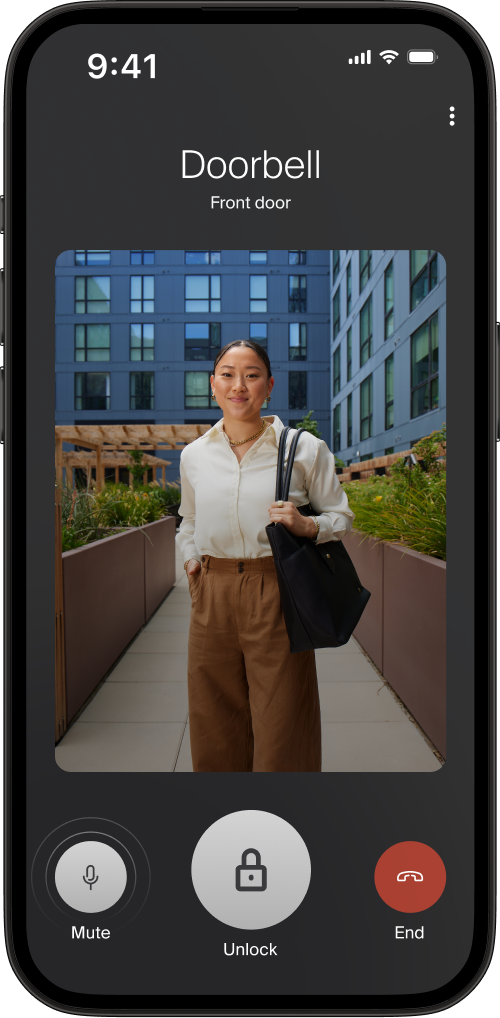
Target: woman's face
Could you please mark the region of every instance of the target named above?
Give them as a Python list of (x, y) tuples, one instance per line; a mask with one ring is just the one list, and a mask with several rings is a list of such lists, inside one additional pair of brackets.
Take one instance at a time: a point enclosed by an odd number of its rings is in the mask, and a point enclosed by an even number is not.
[(269, 395), (274, 385), (274, 378), (268, 378), (266, 365), (250, 347), (238, 346), (230, 348), (217, 364), (215, 375), (211, 375), (211, 385), (216, 397), (217, 402), (225, 417), (232, 417), (238, 420), (246, 420), (259, 415), (265, 398)]

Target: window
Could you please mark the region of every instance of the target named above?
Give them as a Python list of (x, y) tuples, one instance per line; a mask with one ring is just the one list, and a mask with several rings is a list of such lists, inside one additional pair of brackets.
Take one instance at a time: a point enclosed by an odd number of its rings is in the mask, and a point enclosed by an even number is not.
[(411, 336), (411, 417), (414, 418), (439, 406), (438, 374), (439, 343), (438, 314), (436, 313)]
[(346, 271), (346, 314), (349, 315), (352, 309), (352, 263), (353, 262), (349, 261)]
[(130, 361), (137, 361), (154, 360), (154, 323), (146, 323), (142, 324), (130, 324)]
[(370, 460), (373, 458), (373, 452), (369, 452), (364, 454), (360, 456), (360, 462)]
[(289, 323), (289, 360), (303, 360), (307, 359), (307, 323)]
[(221, 251), (185, 251), (185, 264), (190, 265), (199, 265), (197, 264), (206, 265), (221, 265)]
[(360, 250), (360, 293), (371, 276), (372, 250)]
[(340, 451), (341, 447), (341, 433), (340, 414), (341, 408), (339, 403), (334, 407), (333, 426), (333, 441), (334, 453)]
[(394, 356), (392, 353), (385, 361), (385, 430), (394, 427)]
[(349, 394), (347, 398), (347, 445), (348, 447), (352, 445), (352, 394)]
[(75, 264), (80, 265), (110, 265), (110, 250), (75, 250)]
[(393, 262), (391, 261), (384, 274), (385, 300), (385, 305), (384, 309), (385, 317), (385, 331), (384, 336), (386, 340), (394, 331), (394, 290), (393, 267)]
[(334, 396), (339, 392), (341, 385), (340, 351), (340, 343), (334, 352), (333, 357), (333, 394)]
[(185, 311), (191, 313), (220, 313), (221, 309), (221, 279), (220, 275), (190, 275), (185, 277)]
[(307, 371), (289, 371), (289, 409), (307, 409)]
[(153, 275), (134, 275), (130, 277), (130, 313), (154, 313), (155, 279)]
[(110, 326), (101, 324), (89, 325), (75, 325), (75, 361), (110, 361)]
[(185, 350), (184, 355), (186, 361), (205, 360), (214, 360), (217, 353), (220, 349), (221, 343), (221, 326), (220, 322), (214, 322), (212, 323), (205, 323), (185, 324)]
[(130, 410), (154, 410), (154, 372), (130, 372)]
[(258, 343), (267, 351), (268, 328), (267, 323), (251, 323), (249, 330), (249, 338)]
[(389, 455), (394, 453), (394, 446), (390, 447), (385, 448), (384, 453), (385, 455)]
[(75, 313), (109, 313), (110, 309), (110, 276), (75, 276)]
[(369, 375), (360, 385), (360, 439), (362, 441), (372, 436), (373, 391), (373, 376)]
[(77, 372), (75, 375), (75, 410), (109, 410), (110, 406), (110, 374), (98, 372)]
[(260, 251), (249, 251), (249, 259), (251, 264), (267, 264), (267, 250)]
[(363, 366), (372, 354), (372, 296), (371, 294), (361, 310), (360, 317), (360, 366)]
[(146, 251), (142, 250), (131, 250), (130, 255), (130, 264), (134, 265), (147, 264), (155, 264), (155, 252), (151, 250)]
[(210, 380), (211, 372), (207, 371), (187, 371), (185, 374), (185, 408), (206, 408), (212, 406), (211, 399)]
[(267, 275), (250, 275), (250, 313), (263, 313), (267, 312)]
[(306, 265), (306, 250), (289, 250), (289, 264), (294, 265)]
[(437, 253), (432, 250), (410, 250), (410, 282), (411, 286), (410, 307), (412, 312), (419, 304), (438, 283), (437, 261)]
[(347, 332), (346, 342), (347, 350), (347, 381), (351, 380), (352, 374), (352, 327), (350, 327)]
[(340, 285), (336, 291), (333, 298), (333, 339), (337, 336), (340, 330)]
[(307, 277), (304, 275), (291, 275), (289, 278), (289, 304), (288, 309), (289, 313), (307, 313)]
[(340, 250), (332, 250), (332, 285), (334, 285), (339, 272), (340, 264)]

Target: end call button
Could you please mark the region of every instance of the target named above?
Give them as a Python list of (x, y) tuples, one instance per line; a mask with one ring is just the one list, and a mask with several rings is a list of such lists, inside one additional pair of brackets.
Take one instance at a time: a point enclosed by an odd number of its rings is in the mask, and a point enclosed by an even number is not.
[(413, 841), (407, 841), (393, 845), (382, 854), (377, 863), (374, 876), (377, 892), (384, 902), (396, 911), (407, 913), (414, 913), (423, 911), (434, 905), (442, 895), (446, 884), (446, 871), (443, 861), (436, 851), (426, 844)]

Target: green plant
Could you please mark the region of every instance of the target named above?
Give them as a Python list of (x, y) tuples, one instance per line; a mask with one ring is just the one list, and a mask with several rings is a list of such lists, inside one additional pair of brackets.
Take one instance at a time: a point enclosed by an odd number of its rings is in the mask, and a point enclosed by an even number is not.
[(63, 552), (103, 538), (111, 532), (116, 532), (133, 527), (141, 527), (148, 523), (157, 521), (170, 512), (162, 498), (163, 492), (161, 488), (150, 491), (136, 492), (131, 488), (121, 485), (106, 485), (102, 491), (98, 492), (93, 488), (72, 490), (67, 487), (61, 488), (62, 518), (62, 532)]
[(129, 455), (131, 460), (130, 471), (132, 477), (134, 490), (138, 486), (142, 484), (143, 480), (143, 476), (148, 467), (147, 463), (144, 462), (144, 452), (141, 450), (130, 450)]
[(295, 424), (297, 428), (302, 428), (314, 435), (318, 438), (321, 438), (321, 434), (319, 430), (317, 422), (311, 419), (313, 411), (311, 410), (299, 421)]

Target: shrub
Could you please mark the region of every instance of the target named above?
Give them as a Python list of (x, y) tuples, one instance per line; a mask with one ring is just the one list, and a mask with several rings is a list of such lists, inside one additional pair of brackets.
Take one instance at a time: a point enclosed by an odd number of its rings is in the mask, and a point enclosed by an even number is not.
[(93, 489), (71, 489), (67, 487), (62, 489), (62, 532), (63, 552), (103, 538), (111, 532), (116, 532), (133, 527), (140, 527), (163, 518), (169, 511), (163, 499), (163, 490), (158, 488), (140, 493), (123, 485), (107, 485), (100, 493)]

